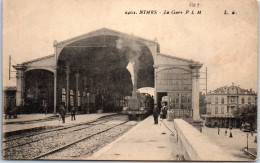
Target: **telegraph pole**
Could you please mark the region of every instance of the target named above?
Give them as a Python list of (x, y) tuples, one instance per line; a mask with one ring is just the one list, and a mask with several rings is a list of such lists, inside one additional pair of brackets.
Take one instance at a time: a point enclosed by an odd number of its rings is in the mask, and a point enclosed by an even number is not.
[(207, 94), (207, 66), (206, 68), (206, 96)]
[(9, 81), (11, 78), (11, 54), (9, 57)]

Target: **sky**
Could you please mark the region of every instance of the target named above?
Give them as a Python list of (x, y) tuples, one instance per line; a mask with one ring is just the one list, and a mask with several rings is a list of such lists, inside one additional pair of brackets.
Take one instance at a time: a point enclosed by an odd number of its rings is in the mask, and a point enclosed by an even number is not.
[[(54, 53), (53, 40), (61, 41), (96, 30), (104, 27), (152, 40), (156, 39), (159, 43), (161, 53), (193, 60), (203, 63), (201, 72), (205, 72), (206, 66), (208, 71), (208, 90), (213, 90), (219, 87), (233, 84), (238, 85), (242, 88), (257, 91), (257, 40), (258, 36), (257, 21), (257, 3), (253, 0), (197, 0), (193, 1), (181, 0), (86, 0), (3, 0), (2, 60), (3, 70), (2, 69), (3, 86), (15, 85), (15, 73), (11, 73), (12, 81), (8, 81), (8, 56), (12, 55), (12, 64), (18, 64), (30, 60), (49, 55)], [(138, 13), (141, 10), (156, 10), (156, 14), (132, 14), (126, 15), (125, 11), (134, 11)], [(183, 11), (183, 14), (163, 14), (165, 10), (170, 11)], [(187, 10), (192, 11), (196, 11), (200, 10), (202, 14), (184, 14)], [(190, 7), (191, 2), (196, 4), (196, 7)], [(201, 83), (205, 83), (205, 79), (201, 79)], [(224, 14), (225, 10), (230, 14)], [(233, 10), (236, 14), (231, 14)]]

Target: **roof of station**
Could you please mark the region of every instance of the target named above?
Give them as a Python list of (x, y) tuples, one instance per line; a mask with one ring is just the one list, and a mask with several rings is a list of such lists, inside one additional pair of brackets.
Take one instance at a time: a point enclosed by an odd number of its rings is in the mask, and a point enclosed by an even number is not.
[(4, 91), (16, 91), (16, 86), (6, 86), (5, 88), (4, 86)]
[(88, 33), (77, 36), (63, 41), (58, 42), (55, 40), (53, 44), (53, 46), (57, 46), (57, 45), (69, 43), (77, 41), (88, 37), (92, 37), (100, 35), (112, 35), (124, 38), (129, 38), (143, 42), (146, 42), (154, 44), (158, 44), (157, 40), (152, 40), (146, 39), (138, 36), (132, 35), (134, 34), (129, 34), (121, 32), (107, 28), (103, 27), (105, 28), (98, 29)]
[(187, 59), (183, 58), (170, 55), (167, 54), (157, 53), (158, 55), (162, 55), (161, 56), (170, 58), (184, 61), (191, 63), (200, 63), (197, 61), (195, 61), (191, 59)]
[(50, 55), (42, 57), (35, 59), (27, 61), (22, 63), (24, 65), (35, 62), (45, 60), (56, 56), (53, 54), (51, 55)]
[[(159, 45), (156, 39), (155, 40), (151, 40), (136, 36), (132, 35), (134, 34), (129, 34), (106, 28), (102, 28), (88, 33), (71, 38), (63, 41), (58, 42), (55, 40), (53, 44), (55, 46), (57, 46), (61, 44), (66, 44), (68, 45), (74, 42), (90, 37), (106, 35), (112, 35), (117, 36), (123, 38), (130, 38), (139, 41), (153, 44), (157, 44), (159, 47)], [(165, 57), (167, 57), (173, 59), (181, 60), (192, 64), (202, 64), (197, 61), (192, 60), (174, 56), (166, 54), (158, 53), (156, 54)], [(52, 58), (56, 57), (55, 56), (53, 53), (52, 55), (50, 55), (27, 61), (22, 63), (22, 65), (26, 65), (32, 63), (46, 60)]]

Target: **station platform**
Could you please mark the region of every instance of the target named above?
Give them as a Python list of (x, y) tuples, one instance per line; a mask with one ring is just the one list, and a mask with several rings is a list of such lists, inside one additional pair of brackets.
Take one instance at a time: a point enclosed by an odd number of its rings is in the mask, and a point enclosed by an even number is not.
[(155, 126), (153, 116), (150, 116), (144, 120), (137, 125), (122, 136), (117, 139), (87, 158), (82, 158), (88, 160), (119, 160), (142, 161), (146, 160), (151, 161), (163, 161), (178, 160), (178, 155), (181, 155), (180, 151), (177, 146), (177, 141), (172, 131), (173, 127), (173, 122), (168, 121), (159, 119), (159, 124)]
[(34, 130), (46, 128), (51, 128), (60, 126), (64, 126), (73, 124), (77, 124), (94, 120), (104, 116), (107, 116), (112, 115), (117, 113), (104, 113), (100, 114), (86, 114), (76, 115), (76, 119), (75, 121), (71, 121), (71, 116), (66, 114), (65, 123), (62, 123), (62, 120), (59, 121), (59, 117), (58, 114), (19, 114), (17, 118), (15, 119), (7, 119), (6, 120), (4, 116), (2, 116), (2, 128), (3, 134), (12, 134), (12, 133), (21, 131), (26, 130)]

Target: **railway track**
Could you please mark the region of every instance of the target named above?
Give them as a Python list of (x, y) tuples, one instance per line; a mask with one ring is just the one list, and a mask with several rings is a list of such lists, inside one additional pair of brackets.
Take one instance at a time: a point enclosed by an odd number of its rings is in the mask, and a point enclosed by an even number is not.
[[(103, 118), (102, 118), (82, 124), (80, 124), (64, 127), (43, 132), (32, 134), (26, 136), (22, 136), (18, 138), (10, 139), (4, 141), (3, 148), (4, 158), (19, 159), (37, 159), (37, 157), (42, 158), (43, 156), (51, 154), (66, 148), (80, 142), (90, 138), (96, 135), (103, 133), (129, 121), (127, 121), (114, 125), (103, 125), (112, 120), (120, 119), (120, 115), (115, 115)], [(28, 157), (25, 152), (20, 153), (19, 151), (23, 151), (24, 150), (28, 150)], [(72, 140), (76, 139), (76, 141), (67, 141), (67, 139)], [(19, 156), (12, 157), (17, 154)], [(42, 149), (38, 148), (42, 146)], [(36, 152), (30, 152), (34, 150)], [(34, 155), (31, 158), (30, 155)], [(54, 149), (50, 151), (49, 149)], [(121, 117), (122, 119), (122, 114)]]
[[(78, 128), (67, 131), (65, 133), (78, 131), (89, 128), (95, 125), (98, 125), (103, 124), (109, 121), (110, 120), (106, 120), (106, 121), (95, 124), (91, 124), (99, 121), (95, 121), (91, 122), (78, 125), (75, 125), (68, 127), (57, 129), (51, 131), (45, 132), (38, 134), (34, 134), (28, 137), (27, 135), (26, 138), (32, 137), (37, 135), (53, 132), (62, 130), (69, 129), (76, 127), (78, 127)], [(40, 139), (35, 139), (37, 140), (32, 140), (32, 141), (16, 145), (5, 148), (3, 149), (5, 150), (14, 148), (29, 144), (40, 141)], [(9, 142), (11, 141), (7, 141), (4, 143)], [(23, 138), (25, 138), (24, 136)], [(15, 140), (17, 140), (16, 138)], [(83, 126), (84, 125), (86, 126)], [(81, 127), (82, 126), (84, 127)]]
[[(36, 133), (11, 139), (3, 141), (3, 143), (6, 143), (20, 139), (19, 140), (26, 138), (26, 139), (30, 139), (30, 141), (16, 145), (9, 146), (3, 149), (6, 150), (22, 146), (36, 142), (40, 141), (40, 139), (32, 140), (30, 138), (38, 135), (45, 134), (53, 132), (55, 132), (68, 129), (73, 129), (65, 132), (65, 133), (78, 131), (89, 128), (95, 125), (98, 125), (103, 124), (111, 120), (111, 116), (108, 117), (100, 119), (98, 119), (84, 123), (80, 124), (73, 125), (56, 129), (54, 129), (38, 133)], [(119, 115), (114, 115), (117, 116)], [(97, 124), (94, 124), (95, 123)]]
[(71, 128), (75, 127), (89, 124), (97, 122), (101, 120), (108, 119), (114, 116), (118, 116), (121, 114), (114, 114), (112, 115), (101, 117), (98, 119), (86, 122), (86, 123), (77, 124), (68, 126), (62, 127), (59, 126), (53, 129), (52, 129), (45, 131), (38, 132), (31, 134), (17, 137), (8, 139), (4, 139), (2, 142), (4, 143), (16, 140), (25, 138), (26, 137), (30, 137), (42, 134), (58, 131)]
[[(78, 143), (86, 140), (89, 139), (94, 136), (98, 135), (118, 126), (122, 125), (128, 122), (129, 121), (124, 121), (126, 122), (123, 122), (119, 124), (113, 126), (109, 128), (96, 133), (82, 138), (67, 144), (57, 148), (49, 151), (45, 153), (38, 156), (32, 158), (31, 160), (36, 160), (41, 158), (52, 154), (67, 148)], [(90, 153), (96, 149), (92, 149), (94, 150), (89, 151), (89, 153)]]

